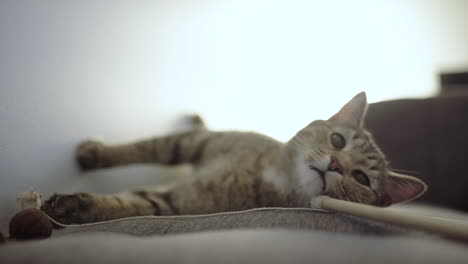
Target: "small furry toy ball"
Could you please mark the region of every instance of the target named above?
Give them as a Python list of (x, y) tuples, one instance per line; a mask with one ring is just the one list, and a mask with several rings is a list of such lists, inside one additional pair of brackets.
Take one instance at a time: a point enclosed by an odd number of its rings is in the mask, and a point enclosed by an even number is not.
[(10, 237), (19, 240), (31, 239), (44, 238), (50, 237), (52, 232), (53, 227), (51, 222), (47, 215), (39, 209), (35, 208), (29, 208), (20, 211), (12, 218), (9, 225), (9, 229)]

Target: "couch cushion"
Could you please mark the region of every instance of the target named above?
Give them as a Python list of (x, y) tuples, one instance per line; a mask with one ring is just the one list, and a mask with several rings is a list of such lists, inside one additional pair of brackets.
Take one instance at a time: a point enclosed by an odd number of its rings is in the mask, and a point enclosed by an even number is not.
[(111, 232), (122, 233), (139, 236), (147, 236), (159, 234), (181, 233), (232, 229), (251, 228), (273, 228), (306, 229), (359, 234), (389, 235), (396, 234), (414, 234), (416, 231), (409, 231), (399, 227), (363, 219), (347, 215), (325, 211), (303, 208), (259, 208), (244, 211), (202, 215), (186, 216), (149, 216), (125, 218), (97, 223), (78, 225), (60, 225), (64, 228), (54, 230), (53, 235), (58, 236), (68, 235), (73, 233), (90, 232)]
[[(193, 216), (145, 217), (137, 217), (120, 219), (98, 223), (64, 226), (60, 229), (54, 230), (52, 237), (44, 240), (25, 242), (11, 242), (0, 247), (0, 263), (114, 263), (174, 263), (312, 263), (363, 262), (376, 263), (458, 263), (468, 259), (468, 248), (467, 244), (453, 240), (444, 239), (433, 234), (419, 232), (381, 223), (337, 213), (303, 208), (260, 208), (245, 211)], [(449, 216), (453, 219), (466, 220), (466, 215), (430, 207), (404, 206), (389, 208), (385, 210), (405, 210), (433, 216)]]
[(292, 230), (245, 230), (238, 230), (196, 233), (179, 235), (157, 236), (143, 238), (113, 233), (91, 233), (60, 237), (40, 241), (6, 245), (0, 248), (0, 263), (110, 263), (114, 264), (125, 263), (425, 263), (462, 263), (468, 261), (468, 251), (466, 246), (449, 241), (405, 236), (366, 236), (318, 231)]

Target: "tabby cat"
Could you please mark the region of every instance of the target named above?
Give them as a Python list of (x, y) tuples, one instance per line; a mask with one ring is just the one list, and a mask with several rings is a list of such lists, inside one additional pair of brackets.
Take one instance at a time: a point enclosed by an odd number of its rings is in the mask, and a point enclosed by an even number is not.
[(107, 168), (135, 163), (155, 163), (167, 165), (190, 164), (194, 167), (190, 178), (176, 184), (148, 187), (139, 190), (109, 195), (100, 195), (87, 193), (65, 194), (54, 194), (44, 204), (41, 209), (54, 219), (65, 224), (93, 222), (132, 216), (202, 214), (249, 209), (259, 207), (309, 207), (311, 198), (324, 193), (335, 198), (379, 206), (388, 206), (392, 204), (417, 198), (426, 190), (426, 185), (418, 179), (390, 171), (386, 159), (374, 142), (371, 135), (363, 127), (363, 121), (367, 106), (365, 92), (357, 95), (336, 114), (327, 121), (319, 120), (312, 122), (285, 144), (262, 135), (249, 132), (215, 132), (207, 129), (200, 118), (193, 118), (193, 127), (190, 131), (141, 141), (125, 145), (109, 146), (97, 141), (86, 141), (77, 148), (77, 161), (84, 170)]

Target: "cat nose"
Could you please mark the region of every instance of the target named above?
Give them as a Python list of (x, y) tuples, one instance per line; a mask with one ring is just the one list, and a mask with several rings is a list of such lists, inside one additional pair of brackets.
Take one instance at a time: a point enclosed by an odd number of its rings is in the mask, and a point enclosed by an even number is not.
[(335, 171), (341, 174), (343, 174), (343, 168), (339, 161), (335, 157), (331, 156), (331, 161), (328, 167), (328, 171)]

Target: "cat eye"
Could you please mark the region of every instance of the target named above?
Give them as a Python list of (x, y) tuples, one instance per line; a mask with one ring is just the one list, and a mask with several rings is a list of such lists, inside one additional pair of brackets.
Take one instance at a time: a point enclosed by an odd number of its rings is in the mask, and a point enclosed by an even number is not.
[(331, 136), (331, 144), (337, 149), (341, 149), (345, 147), (346, 142), (344, 138), (341, 134), (337, 133), (332, 133)]
[(352, 170), (352, 175), (355, 180), (362, 185), (366, 186), (370, 186), (370, 182), (368, 176), (366, 174), (359, 170), (354, 170), (353, 172)]

